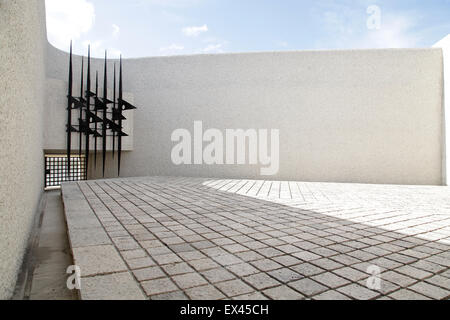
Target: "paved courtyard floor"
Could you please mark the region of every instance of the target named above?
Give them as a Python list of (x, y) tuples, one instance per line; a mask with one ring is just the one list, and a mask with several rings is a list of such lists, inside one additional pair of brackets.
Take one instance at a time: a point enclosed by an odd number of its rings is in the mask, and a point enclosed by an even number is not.
[(75, 264), (81, 268), (82, 280), (81, 299), (248, 299), (450, 299), (450, 187), (434, 187), (344, 184), (152, 177), (94, 181), (65, 184), (62, 190), (69, 236)]

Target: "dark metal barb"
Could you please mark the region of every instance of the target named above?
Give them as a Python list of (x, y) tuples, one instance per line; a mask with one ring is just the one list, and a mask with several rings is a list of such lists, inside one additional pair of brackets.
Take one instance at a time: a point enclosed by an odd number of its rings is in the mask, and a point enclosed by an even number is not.
[[(81, 129), (81, 123), (83, 120), (83, 109), (80, 105), (79, 112), (79, 121), (80, 125), (79, 132), (79, 154), (80, 158), (82, 154), (82, 142), (83, 132)], [(84, 105), (83, 93), (84, 89), (84, 57), (82, 57), (81, 70), (81, 79), (80, 94), (80, 98), (79, 100), (82, 105)]]
[(105, 177), (106, 159), (107, 137), (107, 101), (109, 101), (107, 98), (107, 51), (105, 51), (104, 73), (104, 77), (103, 96), (103, 103), (105, 107), (103, 111), (103, 119), (102, 136), (103, 134), (102, 141), (102, 153), (103, 173), (103, 177)]
[[(113, 109), (112, 107), (113, 112), (115, 111), (116, 107), (116, 63), (114, 63), (114, 75), (113, 94)], [(112, 140), (113, 138), (113, 144), (112, 149), (113, 147), (113, 152), (112, 154), (114, 160), (115, 156), (115, 152), (116, 138), (115, 131), (113, 131)], [(116, 123), (115, 119), (112, 120), (113, 124), (116, 125)]]
[[(98, 144), (98, 136), (96, 135), (94, 135), (94, 160), (95, 162), (94, 167), (96, 170), (97, 166), (97, 162)], [(95, 95), (98, 96), (98, 71), (96, 71), (96, 86)], [(99, 122), (95, 121), (95, 129), (96, 133), (98, 129), (98, 123)], [(98, 117), (98, 110), (95, 110), (95, 116)]]
[[(122, 111), (122, 108), (120, 102), (123, 98), (123, 69), (122, 56), (120, 56), (120, 61), (119, 82), (119, 103), (118, 108), (120, 111), (120, 115)], [(121, 166), (122, 146), (122, 136), (120, 133), (118, 136), (118, 176), (120, 177), (121, 170)], [(123, 119), (119, 118), (119, 125), (121, 129), (122, 127), (122, 120)]]
[(89, 125), (91, 121), (89, 113), (90, 113), (90, 109), (91, 89), (91, 67), (90, 48), (90, 44), (88, 47), (88, 61), (87, 80), (86, 103), (86, 117), (85, 126), (86, 134), (85, 138), (86, 138), (85, 148), (86, 168), (85, 177), (86, 181), (88, 178), (89, 164), (90, 142), (90, 138), (91, 132), (90, 125)]
[(71, 146), (72, 138), (71, 140), (72, 132), (72, 111), (73, 99), (72, 95), (73, 77), (72, 54), (72, 40), (70, 46), (70, 52), (69, 71), (68, 92), (67, 99), (68, 97), (67, 120), (67, 176), (69, 181), (71, 181)]

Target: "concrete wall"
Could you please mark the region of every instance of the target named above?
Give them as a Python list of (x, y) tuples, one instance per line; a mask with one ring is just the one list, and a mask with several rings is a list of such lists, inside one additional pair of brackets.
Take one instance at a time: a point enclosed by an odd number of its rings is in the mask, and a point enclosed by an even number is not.
[(444, 89), (443, 100), (443, 107), (444, 111), (443, 124), (443, 136), (444, 134), (443, 146), (444, 150), (443, 155), (443, 179), (445, 185), (449, 185), (450, 181), (450, 114), (450, 34), (433, 46), (436, 48), (441, 48), (443, 51), (443, 67), (444, 65), (443, 74)]
[[(280, 129), (280, 170), (278, 175), (268, 178), (289, 180), (438, 185), (442, 183), (442, 93), (442, 49), (402, 49), (398, 50), (311, 51), (208, 55), (132, 59), (124, 61), (126, 90), (133, 92), (138, 109), (135, 115), (135, 136), (134, 151), (123, 155), (123, 176), (170, 175), (242, 178), (261, 178), (259, 166), (239, 166), (173, 165), (171, 161), (171, 134), (175, 129), (184, 128), (193, 131), (194, 120), (202, 120), (205, 128), (230, 129)], [(67, 55), (51, 47), (49, 56), (53, 63), (48, 65), (48, 77), (64, 80), (67, 76)], [(101, 70), (101, 60), (93, 63)], [(115, 170), (109, 173), (113, 178)]]
[(46, 52), (46, 41), (44, 0), (0, 0), (0, 162), (0, 299), (9, 298), (12, 294), (17, 275), (27, 243), (30, 229), (43, 189), (43, 116), (45, 72), (44, 59)]

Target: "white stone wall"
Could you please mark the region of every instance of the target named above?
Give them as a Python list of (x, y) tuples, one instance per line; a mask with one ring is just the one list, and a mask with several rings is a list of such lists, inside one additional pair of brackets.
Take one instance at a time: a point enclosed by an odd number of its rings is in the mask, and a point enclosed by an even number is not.
[(443, 131), (444, 139), (443, 143), (444, 147), (443, 162), (443, 179), (445, 185), (449, 185), (450, 181), (450, 135), (449, 137), (450, 131), (450, 34), (433, 46), (436, 48), (441, 48), (443, 51), (443, 79), (444, 83), (443, 104), (444, 113), (443, 122)]
[(44, 0), (0, 0), (0, 162), (0, 299), (8, 298), (12, 295), (17, 275), (27, 243), (31, 226), (43, 188), (43, 116), (45, 72), (44, 66), (46, 45)]
[[(286, 180), (437, 185), (442, 184), (442, 118), (442, 49), (397, 49), (393, 50), (358, 50), (279, 52), (161, 57), (124, 60), (126, 90), (133, 93), (138, 109), (135, 114), (134, 135), (134, 151), (123, 155), (123, 176), (166, 175), (240, 178), (266, 178)], [(230, 129), (280, 129), (280, 170), (278, 175), (271, 177), (261, 177), (259, 166), (245, 166), (173, 165), (171, 161), (171, 134), (175, 129), (184, 128), (192, 131), (195, 120), (202, 120), (205, 128)], [(49, 52), (48, 76), (63, 80), (67, 77), (67, 54), (50, 47)], [(101, 60), (93, 63), (100, 71), (102, 64)], [(114, 170), (109, 172), (110, 177), (115, 177)]]

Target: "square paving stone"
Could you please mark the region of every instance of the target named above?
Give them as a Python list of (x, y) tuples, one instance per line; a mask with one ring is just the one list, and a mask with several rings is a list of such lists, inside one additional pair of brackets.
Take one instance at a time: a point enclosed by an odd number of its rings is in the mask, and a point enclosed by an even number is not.
[(246, 251), (244, 252), (236, 253), (236, 256), (243, 260), (243, 261), (248, 262), (259, 260), (263, 259), (264, 257), (254, 251)]
[(185, 291), (189, 298), (193, 300), (219, 300), (225, 298), (225, 295), (218, 290), (218, 289), (213, 286), (209, 285), (204, 285), (206, 286), (201, 286), (189, 289)]
[(242, 281), (238, 279), (234, 279), (236, 280), (232, 280), (216, 284), (215, 286), (221, 291), (225, 293), (228, 297), (232, 297), (249, 293), (254, 292), (254, 291), (250, 286), (246, 284)]
[(180, 275), (172, 277), (172, 279), (180, 288), (185, 289), (196, 287), (207, 284), (207, 282), (202, 276), (197, 273), (187, 273), (189, 274)]
[(232, 300), (251, 301), (256, 301), (269, 300), (269, 299), (259, 292), (255, 292), (251, 293), (238, 296), (232, 298)]
[(413, 285), (409, 287), (409, 289), (426, 296), (431, 298), (439, 300), (444, 299), (450, 296), (450, 291), (448, 290), (443, 289), (434, 285), (423, 282), (419, 282), (419, 283)]
[(325, 272), (327, 273), (322, 273), (322, 274), (311, 277), (314, 280), (330, 288), (336, 288), (350, 283), (351, 282), (330, 272)]
[(73, 249), (74, 263), (81, 268), (81, 274), (83, 277), (97, 275), (112, 273), (116, 272), (127, 271), (127, 268), (124, 262), (116, 250), (112, 245), (106, 245), (104, 246), (93, 246)]
[(262, 259), (264, 260), (260, 260), (251, 262), (252, 265), (258, 269), (265, 272), (277, 269), (284, 267), (272, 260), (268, 259)]
[(172, 254), (167, 254), (163, 255), (153, 256), (153, 258), (159, 265), (174, 264), (172, 263), (182, 262), (182, 260), (175, 254), (174, 254), (170, 253)]
[(189, 300), (189, 299), (184, 292), (180, 291), (176, 291), (176, 292), (165, 293), (165, 294), (154, 295), (150, 297), (150, 300), (173, 301), (172, 300), (178, 301), (179, 300)]
[(183, 263), (177, 263), (164, 265), (162, 268), (166, 271), (166, 273), (170, 275), (170, 276), (177, 275), (194, 272), (194, 271), (187, 263), (181, 262)]
[(189, 261), (189, 264), (197, 271), (202, 271), (211, 269), (219, 267), (219, 265), (211, 259), (209, 258), (206, 258), (202, 259)]
[(167, 293), (180, 290), (177, 287), (170, 279), (166, 278), (160, 278), (162, 279), (151, 280), (143, 282), (141, 284), (144, 289), (144, 290), (148, 296), (159, 295), (157, 294)]
[(368, 274), (352, 268), (350, 267), (345, 267), (333, 271), (333, 273), (334, 273), (342, 277), (350, 280), (354, 282), (356, 282), (363, 279), (367, 278), (370, 276)]
[(304, 296), (298, 292), (284, 285), (283, 286), (279, 286), (271, 289), (264, 290), (264, 294), (270, 297), (271, 299), (276, 300), (303, 300)]
[(345, 300), (351, 300), (350, 298), (334, 290), (330, 290), (315, 296), (311, 299), (316, 300), (336, 300), (340, 301)]
[(289, 268), (291, 269), (302, 275), (306, 277), (308, 277), (319, 274), (325, 272), (325, 270), (309, 263), (303, 263)]
[(311, 279), (307, 278), (293, 282), (288, 285), (301, 293), (306, 296), (311, 296), (316, 295), (325, 291), (329, 289), (328, 288)]
[(116, 273), (85, 278), (82, 277), (80, 294), (82, 300), (145, 300), (146, 298), (138, 284), (128, 272)]
[(308, 251), (302, 251), (292, 254), (292, 255), (297, 258), (306, 262), (313, 260), (316, 260), (321, 258), (322, 257), (318, 255)]
[(260, 271), (248, 263), (242, 263), (240, 264), (236, 264), (231, 266), (225, 267), (229, 270), (235, 274), (240, 277), (249, 276), (247, 275), (255, 274), (259, 272)]
[(274, 278), (283, 283), (287, 283), (293, 281), (303, 278), (303, 276), (296, 272), (292, 270), (287, 268), (282, 268), (284, 269), (273, 270), (275, 271), (270, 271), (268, 274), (272, 276)]
[(274, 279), (265, 273), (259, 273), (254, 275), (253, 275), (243, 278), (245, 281), (254, 287), (259, 290), (262, 290), (268, 288), (273, 287), (280, 284), (280, 282)]
[(407, 276), (394, 271), (388, 271), (381, 274), (381, 279), (389, 281), (402, 287), (407, 287), (417, 282), (417, 280), (413, 278)]
[(162, 270), (158, 267), (149, 267), (151, 268), (147, 268), (136, 270), (134, 270), (133, 273), (138, 281), (142, 281), (149, 280), (166, 277), (166, 276)]
[(228, 266), (236, 264), (242, 263), (242, 260), (241, 260), (235, 256), (230, 254), (223, 254), (225, 255), (221, 255), (212, 257), (212, 259), (216, 261), (218, 263), (223, 266)]
[(344, 287), (340, 288), (336, 290), (346, 295), (358, 300), (368, 300), (373, 299), (380, 295), (378, 292), (369, 289), (358, 284), (351, 284)]
[(74, 248), (93, 246), (105, 245), (112, 244), (110, 239), (103, 228), (104, 227), (98, 227), (94, 228), (90, 228), (78, 230), (79, 229), (70, 232), (70, 239), (71, 247)]
[(427, 297), (410, 290), (406, 289), (402, 289), (390, 294), (389, 297), (390, 297), (396, 300), (431, 300), (431, 299)]
[(223, 268), (216, 268), (218, 269), (213, 269), (206, 271), (202, 271), (201, 273), (209, 282), (214, 283), (221, 282), (234, 279), (237, 278), (231, 273)]
[(144, 258), (130, 259), (126, 261), (130, 268), (130, 269), (134, 270), (148, 267), (155, 266), (155, 262), (149, 257), (142, 257)]

